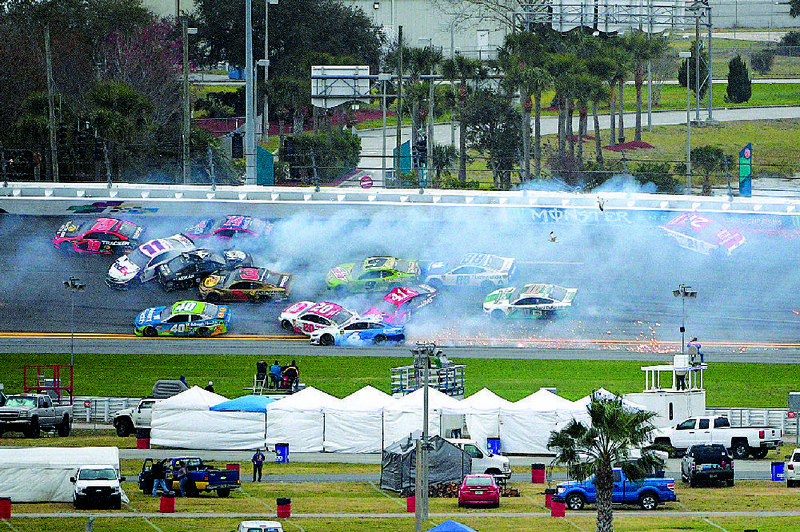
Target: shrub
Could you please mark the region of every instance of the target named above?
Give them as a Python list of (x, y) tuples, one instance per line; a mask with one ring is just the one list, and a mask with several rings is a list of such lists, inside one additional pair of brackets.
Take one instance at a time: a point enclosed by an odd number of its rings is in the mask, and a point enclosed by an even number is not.
[(737, 54), (729, 63), (729, 67), (727, 91), (725, 98), (725, 102), (736, 103), (743, 103), (748, 101), (752, 94), (751, 82), (748, 69), (741, 56)]
[[(666, 162), (643, 162), (636, 165), (632, 172), (636, 180), (643, 185), (650, 183), (654, 184), (658, 192), (665, 193), (681, 193), (681, 182), (674, 175), (670, 164)], [(683, 170), (685, 171), (685, 162)]]
[(763, 75), (767, 74), (772, 68), (775, 53), (770, 49), (762, 49), (751, 54), (750, 59), (750, 63), (753, 69), (760, 74)]
[(784, 56), (795, 57), (800, 56), (800, 31), (792, 31), (785, 34), (781, 39), (775, 49), (775, 54)]

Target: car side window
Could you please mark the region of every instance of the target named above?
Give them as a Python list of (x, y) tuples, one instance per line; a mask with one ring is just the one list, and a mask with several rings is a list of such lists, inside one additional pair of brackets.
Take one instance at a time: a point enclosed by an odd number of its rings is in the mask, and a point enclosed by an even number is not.
[(189, 319), (189, 315), (187, 314), (178, 314), (171, 317), (166, 321), (169, 323), (184, 323), (188, 321)]
[(688, 419), (677, 426), (677, 430), (690, 430), (694, 429), (696, 424), (696, 420), (694, 419)]
[(614, 470), (613, 473), (613, 482), (616, 483), (620, 482), (621, 480), (621, 472), (618, 470)]
[(709, 427), (709, 420), (707, 419), (700, 419), (698, 422), (698, 428), (701, 429), (708, 429)]
[(483, 458), (483, 455), (479, 449), (473, 445), (464, 445), (464, 450), (473, 458)]

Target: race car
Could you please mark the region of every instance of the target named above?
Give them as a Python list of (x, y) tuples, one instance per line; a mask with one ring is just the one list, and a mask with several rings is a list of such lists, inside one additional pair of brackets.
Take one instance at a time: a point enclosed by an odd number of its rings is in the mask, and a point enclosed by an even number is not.
[(209, 337), (226, 333), (230, 327), (231, 313), (227, 306), (219, 306), (205, 302), (189, 300), (185, 301), (179, 301), (169, 306), (162, 306), (145, 309), (136, 317), (134, 331), (137, 336), (153, 337), (158, 336), (190, 336)]
[(198, 288), (202, 299), (213, 302), (224, 301), (247, 301), (257, 303), (271, 300), (280, 301), (288, 298), (292, 283), (292, 275), (283, 273), (274, 272), (266, 268), (245, 267), (222, 273), (214, 274), (205, 278)]
[(331, 269), (326, 276), (327, 289), (339, 292), (346, 292), (383, 291), (396, 286), (417, 282), (421, 273), (418, 262), (414, 260), (406, 260), (388, 256), (375, 256), (367, 258), (360, 264), (352, 263), (339, 265)]
[(694, 212), (680, 214), (664, 225), (659, 226), (665, 233), (676, 240), (680, 247), (707, 255), (724, 257), (729, 256), (736, 249), (745, 244), (746, 239), (739, 231), (725, 227), (720, 223), (704, 215)]
[(515, 259), (480, 253), (467, 253), (455, 267), (451, 267), (447, 262), (440, 261), (432, 262), (425, 270), (425, 283), (439, 290), (443, 287), (450, 286), (475, 286), (480, 287), (484, 290), (492, 290), (503, 286), (507, 286), (516, 269)]
[(418, 310), (432, 303), (439, 292), (426, 284), (413, 287), (397, 287), (382, 298), (378, 305), (367, 310), (361, 316), (380, 316), (387, 324), (397, 325), (407, 323)]
[(159, 266), (156, 271), (156, 276), (163, 289), (167, 291), (190, 288), (199, 285), (203, 279), (216, 272), (242, 267), (252, 266), (252, 258), (247, 252), (231, 249), (218, 252), (206, 249), (196, 249), (184, 252)]
[(183, 234), (193, 239), (215, 238), (225, 240), (244, 236), (251, 237), (260, 237), (267, 236), (271, 231), (273, 225), (269, 222), (255, 217), (240, 215), (229, 215), (221, 218), (212, 218), (203, 220), (186, 229)]
[(291, 305), (282, 311), (279, 318), (282, 328), (288, 331), (294, 331), (308, 336), (315, 330), (336, 325), (343, 325), (356, 318), (356, 314), (335, 303), (327, 302), (315, 303), (311, 301), (301, 301)]
[(382, 320), (380, 316), (373, 315), (361, 317), (342, 325), (324, 328), (313, 331), (310, 336), (310, 344), (328, 346), (332, 345), (349, 346), (378, 345), (388, 342), (398, 344), (405, 342), (405, 329), (403, 325), (392, 325)]
[(139, 245), (141, 238), (146, 229), (131, 222), (113, 218), (100, 218), (95, 220), (86, 220), (82, 222), (69, 221), (62, 225), (56, 233), (53, 239), (53, 243), (56, 248), (64, 252), (73, 251), (81, 253), (112, 254), (130, 251)]
[(550, 317), (557, 311), (570, 307), (577, 292), (576, 288), (565, 288), (551, 284), (533, 283), (526, 284), (520, 288), (506, 287), (496, 290), (487, 295), (483, 304), (483, 309), (492, 319)]
[(105, 282), (110, 287), (121, 290), (126, 290), (136, 282), (144, 283), (154, 278), (157, 267), (186, 251), (194, 249), (195, 245), (190, 239), (180, 234), (176, 234), (167, 238), (151, 240), (141, 245), (129, 254), (118, 258), (109, 269)]

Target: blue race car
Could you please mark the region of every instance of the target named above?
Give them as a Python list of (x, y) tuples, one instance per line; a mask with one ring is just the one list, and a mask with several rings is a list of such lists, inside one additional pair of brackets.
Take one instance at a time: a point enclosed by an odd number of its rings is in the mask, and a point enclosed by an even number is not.
[(388, 342), (399, 344), (405, 342), (405, 329), (403, 325), (392, 325), (384, 321), (380, 315), (367, 315), (342, 325), (322, 328), (311, 333), (310, 344), (328, 346), (332, 345), (351, 346), (360, 346), (373, 344), (380, 345)]
[(227, 333), (230, 324), (231, 312), (227, 306), (219, 306), (205, 302), (188, 300), (177, 302), (170, 306), (164, 306), (149, 308), (141, 312), (135, 320), (135, 335), (140, 336), (152, 337), (159, 336), (192, 336), (207, 337)]

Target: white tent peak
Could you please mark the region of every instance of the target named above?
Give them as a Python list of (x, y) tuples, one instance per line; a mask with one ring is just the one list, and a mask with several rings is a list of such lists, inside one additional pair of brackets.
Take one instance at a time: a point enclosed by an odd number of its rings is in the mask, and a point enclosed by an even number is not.
[(212, 392), (209, 392), (198, 386), (192, 386), (191, 388), (162, 401), (156, 402), (153, 407), (154, 411), (159, 410), (207, 410), (211, 407), (228, 400), (226, 397)]
[(321, 410), (325, 407), (332, 407), (341, 402), (341, 399), (321, 391), (313, 387), (307, 387), (279, 401), (267, 405), (267, 411), (280, 410), (291, 410), (295, 411), (302, 410)]

